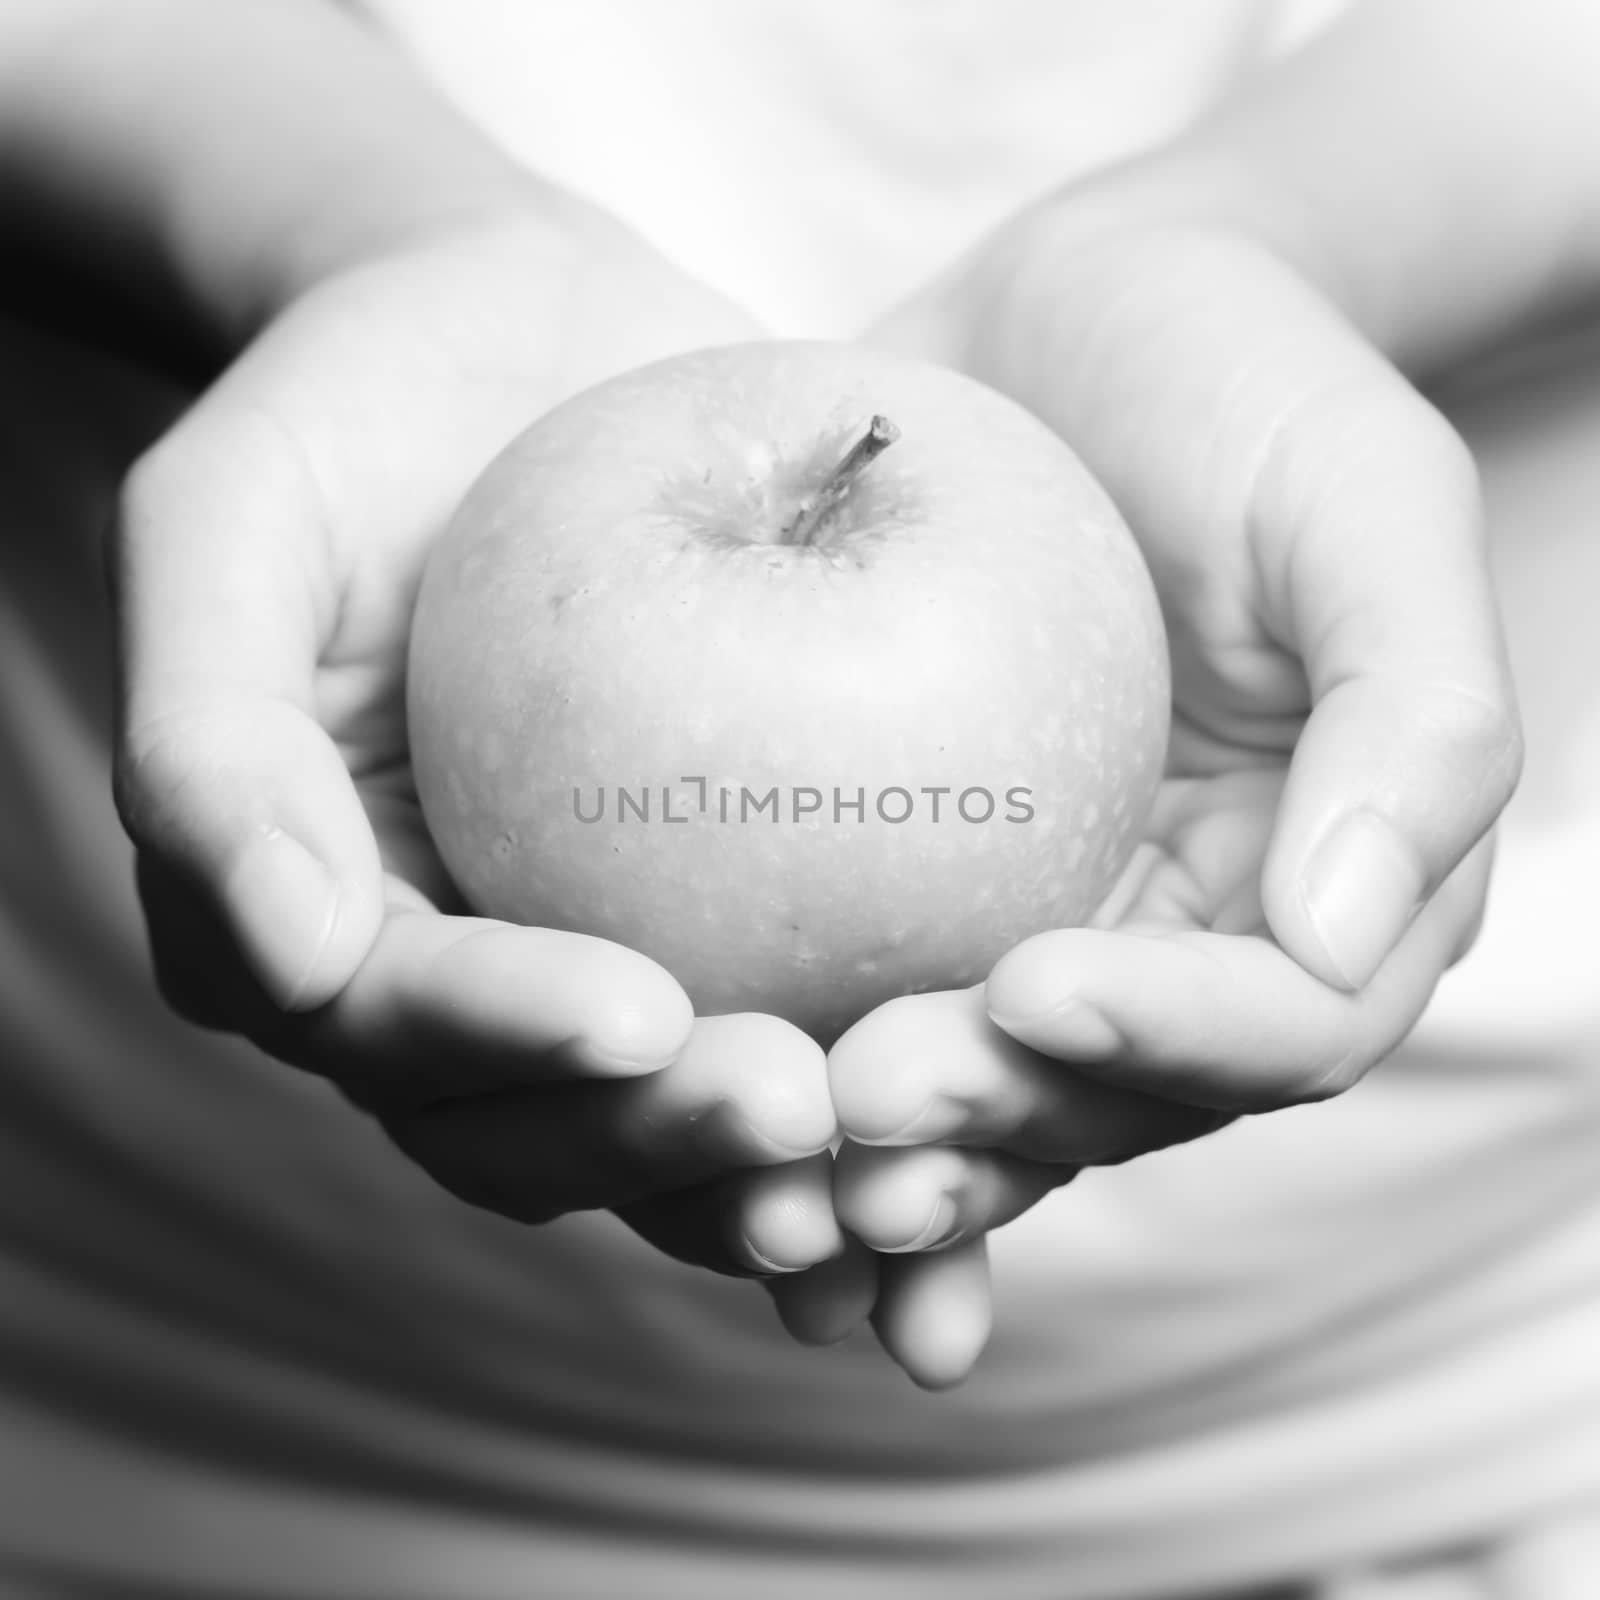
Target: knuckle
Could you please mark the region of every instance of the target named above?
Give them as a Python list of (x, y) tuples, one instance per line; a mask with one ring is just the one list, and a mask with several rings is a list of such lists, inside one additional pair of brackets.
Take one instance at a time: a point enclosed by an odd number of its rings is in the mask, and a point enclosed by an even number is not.
[(1483, 496), (1480, 470), (1476, 456), (1461, 434), (1439, 409), (1419, 396), (1415, 401), (1419, 408), (1415, 426), (1415, 449), (1427, 452), (1432, 480), (1475, 521), (1481, 521)]
[(1497, 846), (1497, 833), (1492, 827), (1447, 878), (1440, 891), (1439, 899), (1453, 898), (1460, 907), (1457, 936), (1448, 951), (1446, 966), (1453, 966), (1465, 957), (1477, 942), (1486, 921), (1489, 885)]
[(1287, 1086), (1288, 1091), (1280, 1103), (1281, 1107), (1315, 1104), (1342, 1096), (1363, 1079), (1370, 1063), (1366, 1051), (1359, 1046), (1351, 1046), (1330, 1062), (1324, 1062), (1301, 1074)]
[(1439, 686), (1429, 692), (1420, 718), (1428, 741), (1467, 782), (1497, 808), (1509, 798), (1521, 775), (1525, 754), (1525, 742), (1521, 722), (1508, 684), (1497, 681), (1481, 687)]
[(1521, 780), (1526, 758), (1526, 739), (1524, 729), (1514, 703), (1508, 698), (1504, 719), (1493, 754), (1491, 775), (1494, 796), (1501, 806), (1509, 799)]
[(158, 522), (161, 508), (172, 498), (169, 485), (183, 475), (181, 446), (169, 434), (138, 456), (124, 474), (116, 498), (114, 524), (122, 541), (139, 540)]
[[(1459, 681), (1434, 684), (1423, 705), (1423, 732), (1428, 742), (1493, 802), (1504, 804), (1520, 777), (1524, 756), (1524, 738), (1509, 671), (1484, 624), (1475, 623), (1469, 655), (1477, 669)], [(1432, 404), (1418, 398), (1419, 422), (1414, 430), (1416, 451), (1427, 456), (1431, 477), (1442, 497), (1454, 506), (1456, 524), (1476, 529), (1482, 544), (1484, 523), (1481, 475), (1475, 454), (1453, 425)]]
[(158, 847), (168, 820), (207, 768), (210, 743), (205, 712), (169, 713), (149, 722), (128, 727), (118, 742), (113, 763), (112, 783), (113, 799), (123, 826), (137, 845)]

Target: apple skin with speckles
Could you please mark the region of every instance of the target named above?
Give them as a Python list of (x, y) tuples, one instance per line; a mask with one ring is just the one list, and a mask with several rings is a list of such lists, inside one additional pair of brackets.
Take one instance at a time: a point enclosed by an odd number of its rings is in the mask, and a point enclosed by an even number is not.
[[(573, 397), (526, 430), (485, 470), (431, 555), (417, 600), (408, 673), (408, 716), (416, 785), (431, 835), (463, 897), (484, 916), (606, 937), (650, 955), (681, 981), (700, 1014), (760, 1010), (790, 1019), (825, 1045), (870, 1009), (898, 995), (974, 984), (1019, 939), (1087, 919), (1129, 859), (1157, 788), (1169, 735), (1170, 669), (1158, 600), (1134, 540), (1107, 496), (1063, 442), (1025, 409), (959, 373), (858, 346), (774, 341), (702, 350), (627, 373)], [(878, 415), (899, 428), (897, 440), (843, 483), (835, 471)]]

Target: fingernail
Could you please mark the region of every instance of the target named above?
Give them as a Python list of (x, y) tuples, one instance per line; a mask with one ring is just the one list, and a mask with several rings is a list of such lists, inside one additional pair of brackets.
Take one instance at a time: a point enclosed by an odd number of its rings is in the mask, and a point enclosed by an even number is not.
[(1301, 900), (1308, 924), (1345, 989), (1357, 990), (1369, 982), (1420, 909), (1425, 885), (1423, 868), (1414, 850), (1382, 817), (1364, 808), (1348, 816), (1317, 849), (1301, 881)]
[(968, 1114), (965, 1105), (944, 1095), (937, 1095), (930, 1103), (898, 1128), (868, 1138), (852, 1131), (851, 1137), (859, 1143), (871, 1145), (895, 1145), (929, 1143), (951, 1136), (965, 1124)]
[(957, 1217), (955, 1202), (949, 1195), (942, 1195), (927, 1225), (910, 1241), (897, 1245), (877, 1245), (882, 1253), (910, 1253), (928, 1249), (941, 1242), (954, 1230)]
[(688, 1042), (690, 1016), (677, 1016), (671, 1008), (664, 1009), (658, 1001), (613, 997), (606, 1002), (605, 1009), (588, 1031), (570, 1042), (569, 1049), (579, 1064), (598, 1074), (622, 1077), (644, 1075), (667, 1067), (682, 1054)]
[(642, 1076), (669, 1066), (681, 1053), (681, 1049), (651, 1054), (631, 1054), (609, 1050), (587, 1039), (579, 1038), (568, 1047), (578, 1064), (600, 1075), (623, 1077)]
[(788, 1275), (803, 1271), (813, 1263), (786, 1265), (778, 1263), (758, 1249), (748, 1234), (741, 1234), (741, 1244), (744, 1252), (752, 1266), (759, 1272), (775, 1275)]
[(990, 1019), (1004, 1030), (1051, 1053), (1098, 1059), (1114, 1056), (1124, 1048), (1125, 1042), (1120, 1032), (1099, 1010), (1077, 996), (1071, 996), (1050, 1007), (1030, 1013), (990, 1010)]
[(262, 829), (243, 852), (224, 885), (222, 896), (236, 939), (258, 980), (280, 1009), (295, 1010), (306, 993), (337, 925), (340, 901), (337, 884), (327, 870), (298, 840), (273, 824)]

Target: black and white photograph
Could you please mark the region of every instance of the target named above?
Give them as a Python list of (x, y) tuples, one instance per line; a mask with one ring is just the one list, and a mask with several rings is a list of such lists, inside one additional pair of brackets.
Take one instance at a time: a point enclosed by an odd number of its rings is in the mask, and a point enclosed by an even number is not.
[(0, 1600), (1600, 1600), (1600, 5), (1591, 0), (0, 0)]

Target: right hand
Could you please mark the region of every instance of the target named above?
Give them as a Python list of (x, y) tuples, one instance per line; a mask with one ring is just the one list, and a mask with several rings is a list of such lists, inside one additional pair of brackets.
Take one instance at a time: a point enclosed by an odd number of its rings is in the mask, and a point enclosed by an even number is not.
[(602, 940), (465, 916), (422, 824), (408, 761), (402, 678), (412, 602), (428, 548), (477, 472), (512, 436), (570, 393), (613, 372), (687, 348), (760, 335), (749, 319), (603, 220), (556, 228), (543, 215), (521, 213), (438, 229), (347, 265), (300, 292), (129, 477), (110, 552), (119, 625), (118, 807), (138, 850), (138, 878), (162, 992), (191, 1021), (243, 1034), (279, 1059), (327, 1078), (382, 1120), (397, 1143), (449, 1190), (516, 1219), (539, 1221), (579, 1208), (610, 1208), (666, 1252), (726, 1273), (806, 1269), (843, 1248), (828, 1193), (833, 1120), (822, 1051), (788, 1024), (758, 1014), (695, 1020), (681, 987), (651, 960)]
[(921, 1383), (961, 1379), (989, 1332), (984, 1238), (1087, 1165), (1118, 1161), (1210, 1133), (1235, 1114), (1266, 1112), (1344, 1093), (1402, 1043), (1449, 966), (1471, 946), (1486, 905), (1493, 825), (1515, 786), (1523, 749), (1469, 454), (1459, 438), (1295, 262), (1233, 228), (1151, 222), (1133, 178), (1066, 190), (1022, 213), (873, 334), (895, 350), (949, 363), (1025, 404), (1077, 451), (1126, 517), (1154, 577), (1173, 652), (1173, 722), (1163, 783), (1134, 858), (1086, 927), (1042, 932), (1003, 955), (981, 989), (892, 1000), (834, 1044), (830, 1072), (846, 1146), (837, 1167), (839, 1214), (854, 1235), (889, 1256), (872, 1316), (885, 1347)]

